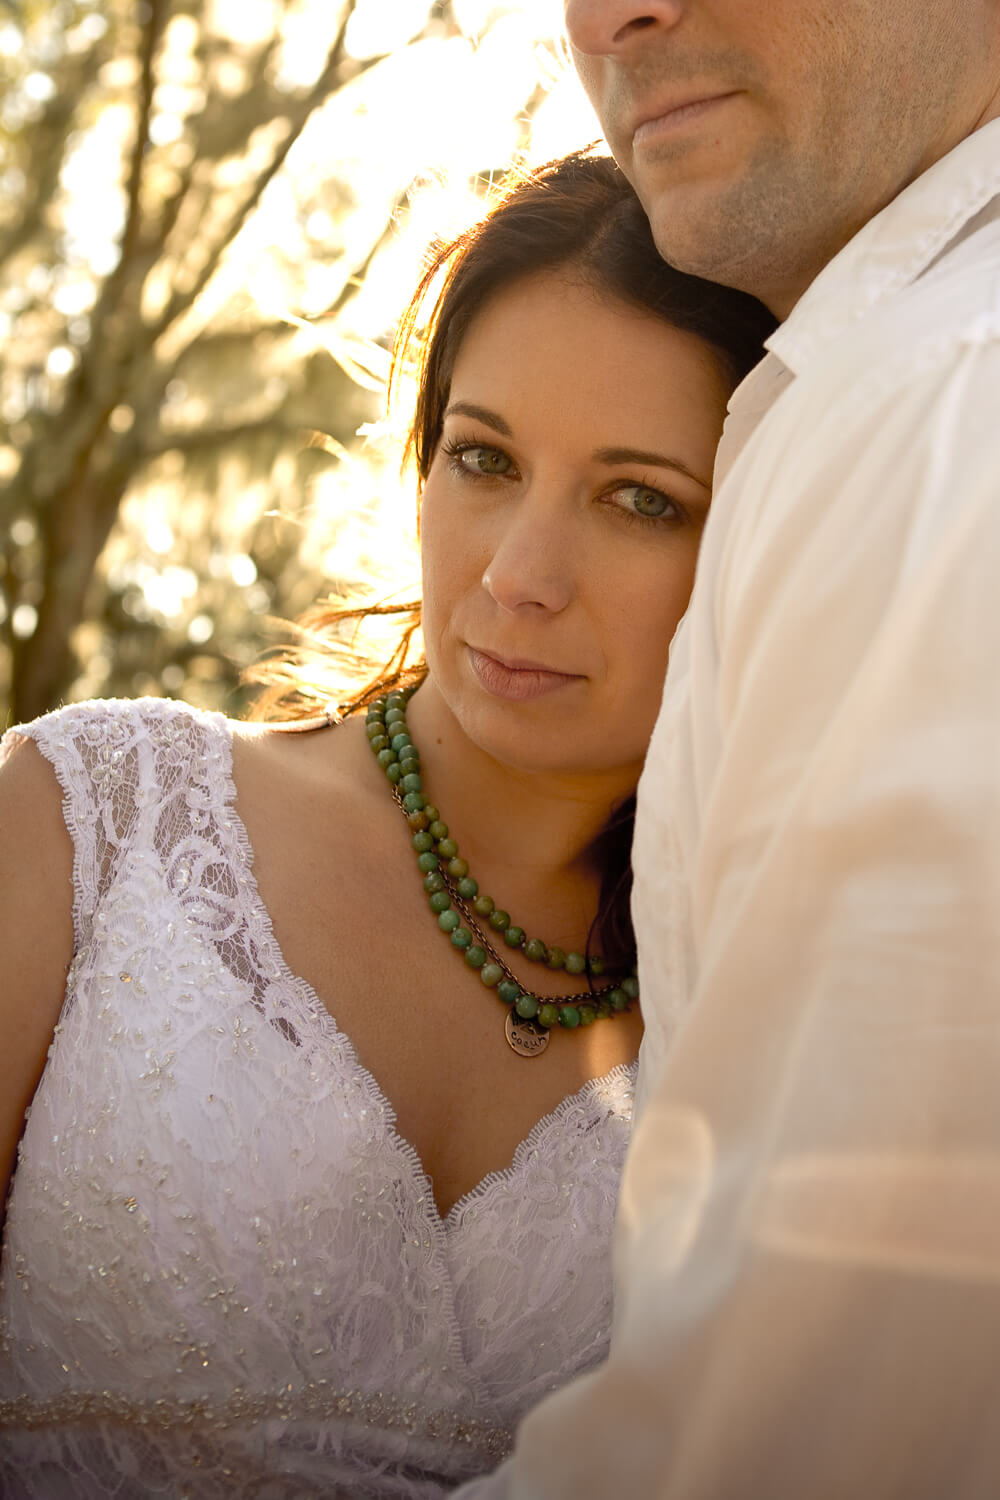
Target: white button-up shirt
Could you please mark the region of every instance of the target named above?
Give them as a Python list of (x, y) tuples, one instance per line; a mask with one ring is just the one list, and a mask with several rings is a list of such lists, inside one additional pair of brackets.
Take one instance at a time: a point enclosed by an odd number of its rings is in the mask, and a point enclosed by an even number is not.
[(635, 850), (635, 911), (645, 1025), (638, 1124), (624, 1179), (619, 1225), (617, 1325), (608, 1364), (544, 1403), (525, 1425), (512, 1463), (466, 1495), (545, 1500), (998, 1500), (1000, 1465), (1000, 121), (975, 133), (903, 192), (828, 265), (770, 341), (770, 354), (733, 397), (692, 604), (674, 644), (663, 707), (640, 787)]

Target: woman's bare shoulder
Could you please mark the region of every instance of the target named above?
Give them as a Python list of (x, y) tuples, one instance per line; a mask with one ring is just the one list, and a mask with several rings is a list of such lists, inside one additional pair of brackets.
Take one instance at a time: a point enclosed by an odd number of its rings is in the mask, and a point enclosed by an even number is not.
[(362, 720), (348, 720), (342, 723), (331, 723), (327, 718), (318, 718), (285, 724), (257, 723), (233, 723), (234, 764), (243, 769), (244, 778), (286, 784), (286, 778), (305, 787), (320, 781), (328, 793), (335, 792), (341, 781), (352, 796), (356, 796), (359, 764), (368, 773), (370, 756)]
[(53, 874), (65, 875), (67, 883), (67, 895), (71, 897), (72, 846), (62, 813), (63, 795), (53, 767), (31, 739), (15, 732), (6, 740), (4, 757), (0, 765), (0, 868), (5, 876), (13, 876), (18, 887), (30, 886), (38, 877), (45, 881)]
[(376, 775), (363, 723), (349, 721), (310, 733), (291, 732), (270, 726), (250, 726), (233, 731), (233, 776), (236, 788), (236, 804), (254, 853), (254, 870), (266, 904), (280, 904), (279, 884), (295, 885), (306, 868), (315, 872), (323, 867), (330, 848), (368, 847), (379, 840), (380, 815), (388, 807), (390, 818), (398, 817), (384, 791), (384, 779)]
[(63, 1001), (67, 969), (73, 954), (72, 844), (62, 816), (62, 794), (53, 769), (31, 740), (17, 736), (8, 739), (0, 772), (0, 951), (4, 955), (0, 971), (0, 1193), (11, 1171), (25, 1111), (39, 1079)]

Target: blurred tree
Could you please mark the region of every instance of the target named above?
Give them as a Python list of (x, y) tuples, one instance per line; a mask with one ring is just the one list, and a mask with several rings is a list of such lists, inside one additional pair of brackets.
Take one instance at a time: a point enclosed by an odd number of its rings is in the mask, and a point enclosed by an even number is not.
[[(0, 17), (0, 340), (0, 480), (7, 484), (0, 524), (0, 688), (14, 720), (31, 717), (63, 699), (99, 692), (165, 692), (220, 707), (266, 636), (266, 617), (303, 608), (329, 576), (335, 588), (387, 563), (397, 527), (366, 530), (358, 510), (392, 486), (385, 461), (351, 446), (357, 427), (375, 416), (383, 347), (437, 223), (407, 205), (415, 183), (490, 172), (525, 143), (526, 126), (556, 76), (553, 5), (520, 6), (453, 0), (24, 0)], [(329, 443), (303, 441), (303, 431), (328, 433)]]

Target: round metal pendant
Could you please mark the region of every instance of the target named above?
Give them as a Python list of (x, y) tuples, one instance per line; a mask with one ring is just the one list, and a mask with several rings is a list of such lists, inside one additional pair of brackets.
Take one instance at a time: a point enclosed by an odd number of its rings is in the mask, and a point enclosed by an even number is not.
[(519, 1018), (511, 1009), (507, 1014), (505, 1022), (505, 1033), (508, 1044), (515, 1053), (524, 1057), (532, 1057), (540, 1055), (547, 1047), (550, 1039), (548, 1031), (539, 1029), (530, 1022)]

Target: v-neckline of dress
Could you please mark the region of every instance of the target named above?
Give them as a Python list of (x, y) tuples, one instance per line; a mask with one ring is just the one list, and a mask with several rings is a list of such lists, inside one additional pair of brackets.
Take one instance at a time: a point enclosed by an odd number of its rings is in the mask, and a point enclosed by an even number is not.
[(301, 1019), (307, 1019), (317, 1040), (334, 1043), (341, 1051), (348, 1066), (374, 1098), (384, 1119), (387, 1139), (407, 1165), (415, 1186), (424, 1192), (428, 1216), (444, 1235), (457, 1230), (467, 1210), (516, 1178), (527, 1155), (560, 1119), (593, 1093), (601, 1093), (626, 1076), (635, 1081), (639, 1062), (617, 1064), (607, 1073), (587, 1080), (541, 1117), (515, 1148), (508, 1166), (488, 1172), (443, 1213), (437, 1203), (433, 1181), (415, 1147), (398, 1131), (396, 1110), (375, 1075), (361, 1062), (350, 1036), (339, 1026), (333, 1013), (310, 982), (291, 970), (274, 931), (271, 915), (261, 894), (254, 871), (254, 849), (238, 807), (238, 793), (233, 774), (233, 723), (224, 714), (214, 716), (223, 727), (225, 753), (222, 765), (220, 830), (232, 840), (231, 854), (242, 868), (249, 902), (254, 910), (257, 933), (264, 943), (269, 966), (301, 1005)]

